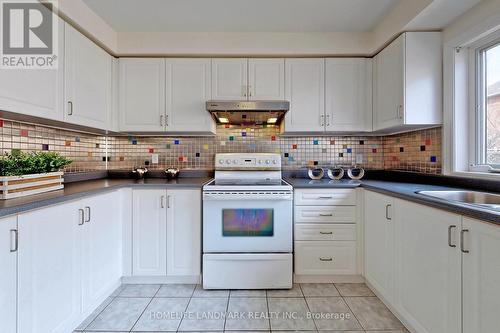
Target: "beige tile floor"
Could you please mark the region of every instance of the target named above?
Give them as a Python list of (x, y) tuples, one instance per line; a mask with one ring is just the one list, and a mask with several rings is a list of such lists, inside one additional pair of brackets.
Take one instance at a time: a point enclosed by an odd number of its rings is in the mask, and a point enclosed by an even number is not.
[(406, 333), (407, 331), (399, 321), (372, 292), (365, 284), (326, 284), (296, 284), (289, 290), (204, 290), (198, 285), (124, 285), (119, 288), (84, 321), (74, 332), (82, 332), (215, 332), (246, 333), (257, 332), (302, 331), (311, 333), (321, 331), (349, 333), (357, 332)]

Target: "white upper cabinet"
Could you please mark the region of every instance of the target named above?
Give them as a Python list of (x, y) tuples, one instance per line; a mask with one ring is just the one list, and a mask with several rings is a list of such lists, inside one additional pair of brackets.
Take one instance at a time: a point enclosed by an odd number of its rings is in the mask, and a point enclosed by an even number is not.
[(248, 91), (247, 76), (248, 72), (247, 67), (247, 58), (229, 58), (225, 59), (212, 59), (212, 100), (238, 100), (247, 99), (248, 95), (247, 89)]
[(401, 35), (378, 54), (374, 57), (374, 130), (386, 130), (402, 128), (407, 125), (418, 127), (437, 125), (442, 124), (442, 44), (439, 32), (408, 32)]
[(211, 98), (211, 59), (166, 59), (166, 110), (165, 123), (167, 132), (215, 132), (215, 122), (206, 110), (206, 101)]
[(263, 59), (248, 59), (248, 100), (284, 100), (285, 90), (284, 59), (281, 58)]
[(112, 96), (112, 58), (110, 55), (72, 27), (66, 23), (65, 32), (65, 108), (66, 110), (64, 120), (70, 123), (102, 129), (107, 129), (111, 118)]
[(78, 211), (79, 207), (77, 202), (72, 202), (18, 215), (19, 242), (18, 261), (18, 333), (61, 333), (72, 332), (81, 318), (81, 238)]
[(62, 121), (64, 116), (63, 98), (64, 72), (64, 22), (60, 19), (58, 27), (58, 45), (59, 49), (58, 60), (58, 68), (53, 70), (43, 69), (0, 69), (0, 110), (12, 112), (54, 120)]
[(325, 128), (325, 100), (324, 96), (325, 92), (325, 76), (324, 59), (305, 59), (285, 59), (285, 99), (290, 101), (290, 108), (285, 117), (285, 131), (290, 132), (322, 132)]
[(499, 314), (500, 304), (500, 260), (498, 256), (500, 252), (500, 227), (480, 221), (467, 218), (463, 218), (463, 267), (463, 333), (486, 333), (498, 331), (500, 324), (500, 318)]
[(326, 83), (325, 90), (326, 102), (325, 121), (326, 131), (332, 131), (337, 132), (344, 131), (363, 132), (372, 130), (372, 60), (364, 58), (328, 58), (326, 61)]
[(132, 221), (132, 244), (133, 260), (132, 275), (137, 276), (166, 276), (166, 190), (153, 190), (145, 189), (143, 190), (133, 190), (133, 205), (132, 210), (133, 214)]
[(119, 126), (121, 131), (165, 131), (165, 59), (120, 58), (119, 63)]
[(200, 190), (167, 190), (167, 276), (199, 276), (201, 268), (201, 195)]
[[(402, 200), (396, 200), (395, 206), (396, 226), (395, 236), (396, 242), (395, 252), (396, 260), (395, 287), (395, 297), (394, 306), (416, 332), (429, 333), (437, 332), (444, 333), (452, 333), (461, 332), (461, 255), (459, 247), (459, 238), (461, 223), (461, 216)], [(500, 283), (500, 273), (498, 273), (496, 282)], [(500, 251), (500, 241), (495, 250)], [(487, 264), (494, 265), (494, 260)], [(490, 329), (483, 332), (491, 332)], [(497, 300), (496, 305), (500, 305)]]
[(391, 302), (394, 297), (394, 274), (395, 270), (394, 257), (394, 234), (395, 230), (394, 207), (394, 198), (369, 191), (365, 191), (364, 204), (365, 214), (365, 275), (366, 281), (376, 289), (385, 300)]
[(0, 220), (0, 267), (2, 267), (2, 272), (0, 275), (0, 309), (0, 332), (12, 333), (16, 333), (17, 297), (17, 218), (16, 216)]

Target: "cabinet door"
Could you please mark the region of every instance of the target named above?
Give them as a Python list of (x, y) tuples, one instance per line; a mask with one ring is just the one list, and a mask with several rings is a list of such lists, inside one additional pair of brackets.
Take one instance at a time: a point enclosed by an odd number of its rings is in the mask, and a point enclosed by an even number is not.
[(374, 73), (375, 77), (374, 92), (374, 130), (387, 128), (403, 124), (404, 88), (404, 78), (405, 40), (403, 34), (384, 49), (374, 58)]
[(119, 122), (121, 131), (163, 131), (165, 128), (165, 59), (127, 58), (120, 58), (119, 63), (120, 70), (119, 77)]
[(464, 250), (469, 252), (462, 254), (463, 262), (463, 333), (486, 333), (498, 331), (500, 324), (500, 318), (499, 314), (500, 304), (500, 261), (498, 255), (500, 252), (500, 226), (490, 224), (481, 221), (463, 218), (464, 244)]
[(38, 210), (19, 215), (18, 220), (19, 237), (18, 268), (18, 333), (64, 333), (71, 332), (79, 323), (81, 311), (81, 281), (80, 238), (82, 226), (78, 224), (78, 203), (68, 203)]
[(229, 58), (227, 59), (212, 59), (212, 100), (246, 100), (248, 96), (247, 89), (247, 58)]
[(191, 276), (200, 274), (201, 242), (201, 195), (200, 190), (167, 190), (167, 275), (172, 276)]
[(133, 261), (132, 276), (166, 276), (166, 190), (147, 190), (133, 190), (133, 216), (132, 227)]
[(166, 59), (166, 130), (173, 132), (215, 132), (215, 122), (206, 110), (206, 101), (211, 98), (211, 59)]
[(279, 58), (275, 59), (248, 59), (248, 94), (249, 100), (284, 100), (284, 83), (285, 79), (284, 70), (284, 59)]
[(416, 332), (429, 333), (437, 332), (444, 333), (452, 333), (461, 332), (461, 256), (457, 243), (461, 222), (461, 216), (402, 200), (396, 200), (395, 206), (396, 228), (396, 276), (395, 280), (396, 290), (394, 306)]
[(323, 132), (325, 128), (324, 79), (324, 59), (285, 59), (285, 77), (286, 81), (285, 88), (285, 99), (290, 101), (290, 108), (285, 117), (285, 131), (290, 132)]
[(393, 216), (394, 198), (369, 191), (365, 191), (365, 266), (365, 278), (378, 292), (384, 298), (390, 302), (393, 300), (394, 292), (394, 226), (395, 221)]
[(66, 62), (65, 79), (65, 100), (66, 104), (65, 121), (80, 125), (103, 129), (107, 129), (111, 114), (112, 84), (111, 78), (112, 70), (112, 59), (110, 55), (72, 27), (66, 24), (65, 43), (65, 58)]
[(87, 313), (97, 307), (113, 290), (120, 283), (120, 279), (122, 275), (122, 236), (120, 208), (120, 196), (118, 192), (112, 192), (104, 194), (90, 197), (82, 200), (80, 206), (85, 212), (85, 222), (83, 227), (82, 256), (82, 291), (83, 293), (82, 298), (83, 312)]
[(326, 84), (325, 88), (326, 100), (326, 131), (372, 131), (372, 70), (371, 59), (359, 58), (340, 58), (338, 59), (326, 59)]
[(0, 69), (0, 110), (12, 112), (54, 120), (62, 121), (64, 112), (63, 103), (64, 98), (63, 94), (64, 90), (64, 22), (59, 19), (58, 30), (58, 45), (59, 49), (58, 62), (58, 68), (53, 70), (43, 69)]
[(17, 305), (17, 254), (16, 247), (17, 217), (12, 217), (0, 220), (0, 267), (2, 267), (2, 274), (0, 274), (0, 308), (2, 309), (0, 312), (0, 332), (15, 333), (17, 329), (16, 318), (17, 313), (16, 309)]

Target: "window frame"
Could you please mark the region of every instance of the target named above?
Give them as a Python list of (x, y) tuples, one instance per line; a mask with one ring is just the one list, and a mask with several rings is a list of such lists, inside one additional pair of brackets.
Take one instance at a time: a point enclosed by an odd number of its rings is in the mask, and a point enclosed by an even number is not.
[(474, 77), (473, 84), (474, 82), (474, 94), (473, 96), (474, 104), (471, 109), (474, 120), (471, 124), (472, 125), (471, 132), (474, 133), (474, 138), (472, 141), (473, 146), (471, 152), (473, 151), (471, 164), (484, 165), (489, 165), (494, 168), (500, 168), (500, 164), (487, 164), (487, 128), (486, 124), (487, 118), (487, 87), (485, 83), (487, 79), (486, 66), (486, 52), (491, 49), (496, 47), (500, 47), (500, 38), (497, 34), (493, 34), (481, 40), (470, 50), (474, 53), (470, 60), (474, 60), (474, 65), (470, 66), (473, 71), (471, 78)]

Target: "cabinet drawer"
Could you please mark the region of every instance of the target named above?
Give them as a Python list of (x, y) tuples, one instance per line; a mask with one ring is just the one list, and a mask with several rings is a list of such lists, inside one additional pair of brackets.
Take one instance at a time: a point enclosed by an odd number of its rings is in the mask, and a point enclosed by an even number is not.
[(295, 223), (355, 223), (356, 213), (356, 206), (295, 206)]
[(356, 241), (295, 241), (295, 274), (304, 275), (349, 275), (356, 274)]
[(294, 199), (296, 205), (314, 205), (318, 206), (329, 205), (356, 205), (356, 195), (355, 190), (349, 189), (299, 189), (294, 191), (295, 195)]
[(356, 240), (356, 224), (314, 224), (295, 224), (295, 240), (302, 241), (314, 240), (325, 241), (349, 241)]

